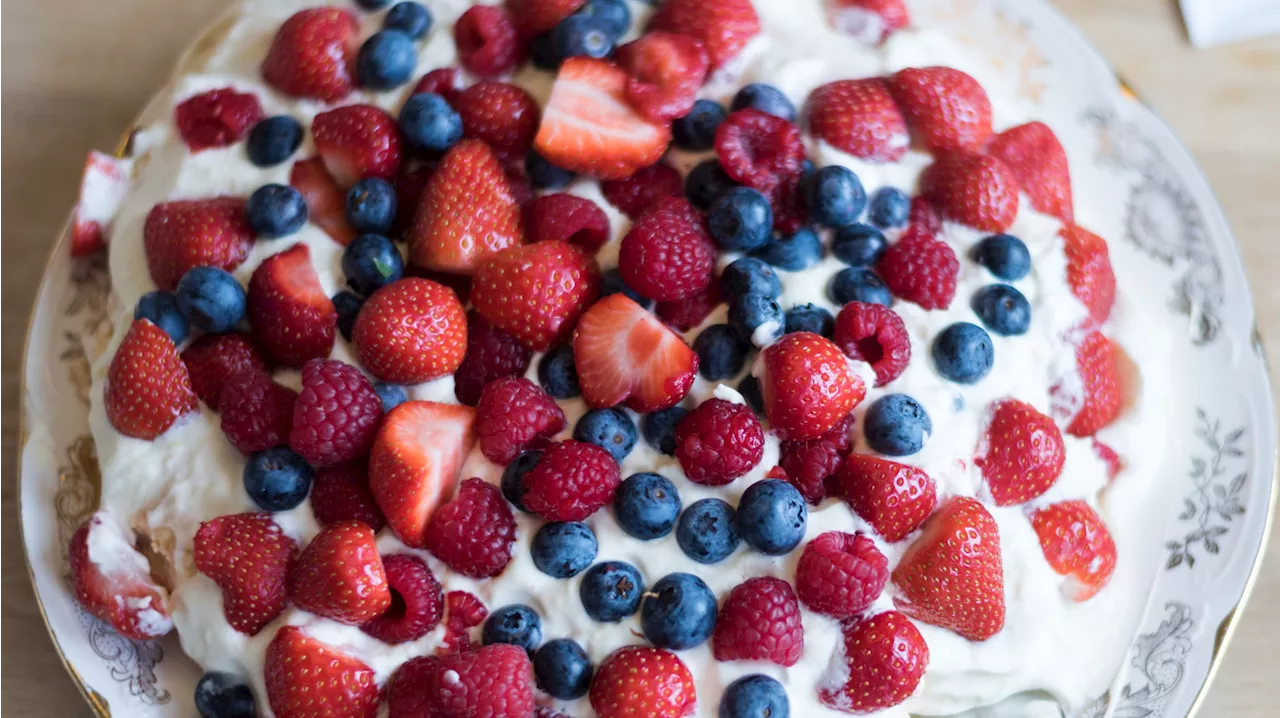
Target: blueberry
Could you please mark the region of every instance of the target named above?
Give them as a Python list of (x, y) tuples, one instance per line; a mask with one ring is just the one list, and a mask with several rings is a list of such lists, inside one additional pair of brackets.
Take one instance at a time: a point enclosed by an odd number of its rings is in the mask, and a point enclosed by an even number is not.
[(672, 650), (684, 650), (704, 643), (710, 636), (715, 626), (717, 615), (717, 605), (716, 596), (702, 579), (689, 573), (673, 573), (659, 580), (646, 594), (641, 607), (641, 625), (646, 638), (656, 647)]
[(246, 142), (246, 152), (251, 163), (259, 167), (269, 167), (277, 165), (288, 159), (300, 146), (304, 132), (300, 123), (290, 116), (273, 116), (257, 123), (249, 132)]
[(377, 10), (382, 8), (389, 4), (392, 0), (356, 0), (357, 4), (366, 10)]
[(557, 189), (562, 188), (572, 182), (576, 175), (572, 172), (559, 167), (551, 163), (540, 155), (531, 151), (525, 156), (525, 168), (527, 176), (534, 188), (541, 189)]
[(932, 431), (932, 424), (926, 411), (916, 400), (906, 394), (888, 394), (877, 400), (867, 411), (864, 418), (864, 433), (870, 446), (874, 451), (891, 456), (905, 456), (918, 452)]
[(345, 206), (346, 219), (355, 231), (384, 234), (391, 229), (397, 212), (397, 197), (394, 187), (384, 179), (375, 176), (358, 180), (347, 192)]
[(785, 688), (776, 680), (765, 675), (755, 674), (738, 679), (729, 685), (722, 696), (718, 711), (718, 718), (790, 718), (789, 700)]
[(775, 299), (781, 296), (782, 286), (776, 272), (763, 260), (753, 257), (742, 257), (730, 264), (723, 270), (720, 280), (725, 293), (731, 300), (750, 294), (764, 295)]
[(535, 566), (545, 574), (554, 578), (565, 579), (572, 577), (587, 569), (595, 559), (598, 552), (598, 543), (594, 534), (586, 524), (577, 522), (559, 522), (544, 524), (536, 533), (531, 545), (531, 554)]
[(613, 50), (614, 39), (600, 18), (592, 15), (575, 14), (561, 21), (551, 32), (551, 47), (557, 57), (561, 59), (580, 56), (595, 58), (603, 58)]
[(425, 37), (433, 25), (433, 17), (429, 10), (419, 3), (406, 1), (398, 3), (389, 10), (384, 18), (383, 28), (398, 30), (415, 39), (421, 39)]
[(699, 358), (699, 372), (706, 380), (717, 381), (734, 377), (742, 370), (751, 346), (749, 342), (740, 338), (735, 330), (726, 324), (718, 324), (708, 327), (698, 335), (692, 346)]
[(306, 224), (308, 217), (307, 204), (299, 191), (287, 185), (267, 184), (254, 191), (250, 196), (245, 206), (245, 217), (247, 222), (257, 235), (271, 239), (283, 237), (295, 233)]
[(891, 293), (878, 276), (869, 269), (849, 267), (841, 270), (833, 278), (829, 287), (829, 297), (836, 305), (843, 305), (853, 301), (881, 304), (888, 307), (892, 301)]
[(669, 408), (645, 415), (642, 420), (642, 433), (647, 443), (655, 449), (668, 456), (674, 456), (676, 446), (675, 441), (675, 429), (679, 422), (689, 411), (677, 405)]
[(711, 206), (715, 199), (736, 185), (723, 170), (718, 161), (713, 158), (704, 161), (695, 166), (685, 178), (684, 192), (689, 201), (696, 207), (705, 211)]
[(305, 460), (288, 448), (279, 447), (253, 453), (249, 458), (243, 471), (244, 486), (251, 499), (263, 510), (274, 512), (292, 509), (305, 500), (310, 489), (313, 474), (312, 469)]
[(648, 307), (650, 303), (648, 299), (644, 297), (627, 285), (619, 270), (612, 269), (605, 272), (602, 277), (601, 296), (608, 296), (613, 294), (622, 293), (643, 307)]
[(525, 490), (523, 484), (523, 477), (536, 466), (542, 455), (542, 451), (532, 450), (523, 452), (505, 467), (500, 482), (503, 495), (517, 509), (523, 512), (529, 512), (523, 501)]
[(910, 206), (910, 199), (906, 193), (896, 188), (884, 187), (879, 189), (871, 196), (868, 214), (869, 221), (878, 227), (887, 229), (905, 226), (908, 222)]
[(403, 259), (398, 249), (387, 237), (376, 234), (363, 234), (349, 244), (343, 251), (341, 264), (349, 286), (359, 294), (369, 296), (382, 287), (400, 279), (403, 274)]
[(542, 629), (540, 617), (533, 609), (525, 605), (513, 604), (498, 609), (489, 616), (482, 630), (482, 645), (501, 644), (509, 644), (519, 646), (532, 654), (542, 642)]
[(622, 462), (633, 449), (638, 439), (637, 430), (634, 422), (624, 410), (616, 408), (591, 409), (579, 419), (573, 431), (573, 436), (575, 440), (596, 444), (610, 453), (616, 461)]
[(745, 187), (734, 187), (717, 197), (711, 204), (708, 214), (708, 226), (713, 239), (724, 249), (734, 251), (749, 251), (761, 247), (769, 240), (773, 221), (773, 215), (768, 199), (759, 191)]
[(374, 384), (374, 388), (380, 399), (382, 404), (384, 413), (390, 411), (404, 402), (408, 401), (408, 394), (402, 386), (383, 382)]
[(617, 522), (627, 534), (642, 540), (652, 540), (669, 534), (674, 527), (681, 508), (681, 500), (677, 490), (670, 480), (658, 474), (645, 472), (632, 475), (622, 482), (615, 494), (613, 504)]
[(685, 555), (701, 564), (715, 564), (730, 556), (736, 549), (741, 540), (736, 523), (735, 510), (726, 501), (716, 498), (698, 500), (683, 511), (677, 524), (676, 535), (678, 544)]
[(1002, 336), (1014, 336), (1024, 334), (1029, 328), (1031, 316), (1031, 307), (1023, 294), (1012, 286), (1001, 284), (991, 284), (975, 292), (970, 305), (989, 331)]
[(596, 19), (608, 34), (611, 41), (615, 41), (623, 36), (631, 25), (631, 11), (624, 0), (591, 0), (574, 14), (579, 17), (590, 17)]
[(257, 714), (252, 690), (235, 676), (228, 673), (209, 671), (202, 676), (196, 686), (194, 698), (196, 709), (201, 718), (255, 718)]
[(399, 125), (405, 138), (411, 146), (433, 152), (444, 152), (460, 140), (463, 132), (461, 117), (442, 96), (434, 93), (419, 93), (410, 96), (401, 109), (399, 116)]
[(538, 371), (539, 381), (544, 390), (553, 397), (559, 399), (568, 399), (580, 396), (581, 392), (571, 343), (556, 348), (543, 355), (539, 362)]
[(991, 338), (985, 330), (973, 324), (965, 322), (958, 322), (947, 327), (936, 336), (931, 346), (931, 356), (940, 375), (954, 382), (966, 384), (975, 383), (987, 375), (991, 369), (994, 359)]
[(1009, 281), (1021, 279), (1029, 273), (1031, 265), (1031, 259), (1029, 251), (1025, 244), (1018, 238), (1007, 234), (999, 234), (985, 237), (972, 250), (972, 258), (981, 264), (997, 277)]
[(796, 112), (794, 104), (776, 87), (762, 83), (752, 83), (741, 88), (734, 97), (731, 104), (731, 110), (754, 109), (776, 116), (791, 122), (795, 120)]
[(639, 570), (630, 564), (619, 561), (605, 561), (594, 565), (585, 573), (579, 589), (580, 598), (587, 614), (598, 622), (617, 622), (632, 615), (637, 611), (645, 589), (644, 582)]
[(347, 290), (343, 290), (331, 298), (338, 316), (337, 325), (340, 332), (344, 338), (350, 342), (355, 321), (364, 301), (361, 297)]
[(803, 539), (807, 523), (808, 511), (804, 498), (791, 483), (775, 479), (767, 479), (751, 485), (742, 495), (737, 511), (736, 521), (738, 530), (744, 541), (759, 551), (769, 555), (782, 555), (788, 553)]
[(593, 673), (593, 666), (587, 652), (575, 641), (567, 637), (549, 641), (536, 651), (533, 660), (533, 667), (538, 686), (546, 693), (557, 699), (567, 701), (574, 700), (585, 696), (590, 687)]
[(529, 42), (529, 53), (532, 64), (539, 69), (553, 71), (557, 69), (563, 60), (556, 48), (552, 32), (548, 31), (534, 36)]
[(744, 342), (748, 342), (762, 348), (783, 335), (785, 318), (780, 306), (773, 298), (764, 295), (750, 294), (732, 301), (728, 315), (728, 323)]
[(244, 316), (246, 309), (246, 293), (240, 282), (223, 269), (210, 266), (200, 266), (189, 270), (178, 283), (175, 293), (178, 306), (191, 325), (208, 332), (224, 332), (238, 324)]
[(709, 150), (713, 145), (716, 130), (728, 115), (720, 104), (711, 100), (698, 99), (688, 114), (672, 122), (672, 135), (675, 146), (681, 149), (698, 152)]
[(840, 261), (853, 267), (871, 267), (881, 258), (888, 246), (887, 240), (881, 231), (869, 225), (856, 223), (837, 231), (832, 241), (832, 253)]
[(356, 63), (356, 73), (357, 83), (363, 87), (378, 90), (388, 90), (402, 85), (410, 78), (417, 63), (417, 52), (414, 40), (409, 34), (397, 29), (385, 29), (375, 33), (364, 42), (358, 53)]
[(176, 345), (180, 345), (189, 335), (189, 324), (179, 307), (176, 296), (171, 292), (156, 290), (143, 295), (139, 300), (135, 308), (134, 319), (147, 319), (167, 333)]
[(832, 165), (821, 168), (801, 181), (800, 188), (803, 200), (813, 219), (820, 224), (835, 228), (847, 226), (857, 221), (868, 203), (866, 193), (858, 176), (846, 167)]
[(830, 312), (823, 308), (810, 304), (806, 304), (789, 309), (785, 314), (784, 333), (809, 332), (829, 338), (833, 336), (834, 326), (834, 318)]
[(777, 268), (789, 271), (799, 271), (815, 265), (823, 256), (824, 250), (821, 240), (815, 232), (808, 228), (801, 228), (791, 235), (786, 237), (775, 236), (766, 244), (754, 252), (754, 256)]
[(736, 388), (746, 401), (748, 406), (758, 415), (762, 415), (764, 411), (762, 392), (757, 378), (751, 375), (746, 375)]

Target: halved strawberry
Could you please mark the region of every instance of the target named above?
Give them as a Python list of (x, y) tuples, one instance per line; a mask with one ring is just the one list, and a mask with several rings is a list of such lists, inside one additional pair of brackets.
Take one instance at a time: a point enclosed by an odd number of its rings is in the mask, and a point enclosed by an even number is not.
[(145, 319), (135, 319), (113, 357), (105, 380), (103, 402), (108, 419), (115, 429), (126, 436), (152, 441), (165, 432), (182, 416), (198, 409), (197, 397), (192, 389), (188, 372), (167, 332)]
[(617, 49), (618, 62), (630, 75), (625, 88), (626, 99), (638, 111), (654, 122), (668, 122), (689, 113), (697, 97), (698, 90), (705, 80), (709, 66), (709, 58), (701, 41), (688, 35), (657, 31), (651, 31)]
[(377, 548), (374, 530), (362, 521), (345, 520), (324, 527), (311, 541), (298, 558), (289, 574), (288, 583), (289, 596), (298, 607), (313, 614), (351, 625), (358, 625), (386, 612), (391, 607), (391, 595), (382, 561)]
[(885, 81), (879, 77), (836, 81), (819, 86), (810, 96), (808, 102), (809, 127), (815, 135), (840, 150), (861, 158), (878, 162), (892, 162), (900, 158), (905, 152), (909, 143), (905, 119), (894, 101)]
[(597, 262), (579, 247), (560, 241), (546, 241), (521, 247), (513, 247), (491, 257), (475, 274), (471, 297), (475, 310), (492, 325), (512, 335), (525, 346), (535, 351), (545, 351), (567, 340), (585, 309), (599, 298), (601, 279)]
[(1089, 314), (1089, 321), (1095, 325), (1102, 324), (1109, 316), (1115, 300), (1116, 280), (1109, 256), (1109, 251), (1106, 240), (1076, 224), (1066, 224), (1061, 231), (1067, 263), (1067, 279), (1073, 293), (1085, 307)]
[(982, 444), (985, 448), (983, 455), (975, 457), (975, 464), (979, 467), (997, 506), (1007, 506), (1024, 503), (1044, 493), (1056, 482), (1062, 471), (1065, 460), (1065, 451), (1060, 430), (1051, 418), (1041, 413), (1029, 404), (1013, 399), (996, 401), (992, 406), (991, 419)]
[(986, 232), (997, 233), (1005, 231), (1013, 223), (1018, 211), (1018, 181), (1012, 170), (997, 158), (967, 151), (940, 152), (933, 165), (927, 168), (921, 180), (924, 195), (946, 218)]
[(980, 150), (992, 134), (991, 104), (986, 92), (976, 80), (964, 72), (948, 67), (922, 67), (901, 69), (888, 80), (890, 90), (902, 111), (913, 135), (925, 148), (935, 152), (954, 150)]
[(280, 529), (268, 512), (221, 516), (202, 523), (194, 538), (193, 555), (196, 569), (210, 578), (221, 589), (224, 616), (233, 629), (248, 635), (254, 635), (286, 609), (288, 601), (286, 583), (289, 570), (298, 554), (298, 545)]
[(1063, 586), (1064, 595), (1071, 600), (1082, 603), (1092, 597), (1108, 583), (1115, 568), (1117, 560), (1115, 543), (1105, 523), (1093, 508), (1083, 501), (1073, 500), (1053, 504), (1046, 508), (1037, 510), (1031, 516), (1032, 525), (1036, 532), (1046, 560), (1056, 572), (1069, 577)]
[(357, 316), (352, 334), (352, 340), (361, 363), (369, 372), (382, 381), (404, 384), (414, 384), (432, 380), (456, 371), (465, 356), (467, 337), (465, 313), (455, 293), (441, 284), (427, 279), (406, 277), (382, 288), (365, 302)]
[(174, 112), (174, 120), (183, 141), (193, 153), (207, 149), (227, 146), (236, 142), (265, 116), (256, 94), (238, 92), (232, 87), (222, 87), (192, 96), (178, 104)]
[(289, 184), (301, 193), (307, 205), (308, 211), (308, 219), (319, 227), (335, 241), (344, 246), (350, 243), (357, 235), (347, 222), (345, 212), (345, 193), (329, 173), (322, 158), (316, 157), (294, 163), (290, 173)]
[(388, 413), (374, 442), (369, 461), (370, 487), (392, 530), (409, 546), (424, 547), (426, 527), (436, 508), (453, 494), (463, 461), (474, 445), (474, 409), (465, 406), (422, 401), (409, 401), (398, 406)]
[(107, 512), (99, 511), (87, 519), (72, 536), (68, 547), (70, 567), (76, 600), (89, 612), (108, 623), (120, 634), (136, 640), (146, 640), (167, 634), (174, 627), (167, 604), (167, 592), (152, 579), (148, 560), (134, 548), (132, 532), (124, 528)]
[(894, 542), (902, 540), (919, 527), (933, 511), (937, 502), (935, 482), (920, 468), (869, 455), (850, 454), (826, 483), (831, 494), (844, 500), (853, 512), (869, 523), (874, 530), (887, 541)]
[(697, 354), (685, 344), (684, 340), (652, 314), (622, 293), (606, 296), (583, 314), (573, 340), (574, 359), (584, 399), (591, 407), (607, 407), (622, 403), (638, 412), (650, 412), (673, 406), (685, 396), (693, 383), (699, 362)]
[(346, 96), (353, 88), (353, 67), (357, 48), (359, 27), (355, 15), (350, 11), (334, 7), (322, 7), (303, 10), (291, 16), (280, 26), (261, 66), (263, 77), (269, 85), (289, 96), (312, 98), (327, 102), (336, 102)]
[(373, 670), (360, 660), (309, 635), (299, 626), (283, 626), (266, 648), (263, 668), (268, 705), (277, 718), (374, 718), (378, 715), (380, 695)]
[(127, 193), (131, 185), (129, 177), (130, 167), (129, 161), (91, 150), (87, 155), (80, 185), (78, 200), (73, 212), (71, 253), (73, 257), (87, 256), (106, 248), (106, 232), (122, 199)]
[(627, 72), (609, 62), (585, 57), (571, 57), (562, 64), (543, 113), (535, 144), (536, 151), (555, 166), (604, 179), (621, 179), (655, 163), (662, 157), (671, 138), (670, 125), (650, 121), (633, 110), (626, 102)]
[(145, 250), (150, 276), (160, 289), (173, 291), (186, 271), (199, 266), (211, 266), (233, 272), (246, 258), (254, 240), (254, 234), (245, 217), (245, 200), (234, 197), (217, 197), (208, 199), (180, 200), (157, 204), (148, 212), (143, 229)]
[(299, 244), (266, 258), (255, 270), (250, 280), (247, 295), (247, 316), (254, 336), (258, 343), (274, 360), (283, 365), (296, 368), (314, 358), (327, 358), (333, 347), (337, 322), (337, 313), (332, 302), (323, 290), (306, 245)]
[(996, 135), (988, 147), (989, 154), (1000, 159), (1010, 168), (1028, 197), (1033, 208), (1069, 223), (1073, 221), (1072, 193), (1068, 163), (1065, 150), (1052, 130), (1042, 122), (1031, 122), (1010, 128)]
[(701, 41), (708, 52), (713, 70), (737, 55), (748, 42), (760, 32), (759, 18), (750, 0), (669, 0), (660, 5), (650, 20), (648, 29), (687, 34)]
[(315, 146), (330, 173), (344, 188), (365, 177), (393, 178), (398, 171), (401, 154), (401, 141), (396, 120), (384, 110), (373, 105), (358, 104), (345, 106), (315, 115), (311, 127)]
[(899, 611), (884, 611), (873, 616), (847, 622), (842, 626), (843, 642), (836, 660), (841, 661), (840, 670), (831, 672), (838, 679), (820, 682), (818, 688), (819, 698), (825, 705), (845, 713), (875, 712), (898, 705), (914, 693), (929, 663), (929, 650), (924, 638), (909, 618)]
[(851, 372), (847, 359), (836, 345), (822, 336), (808, 332), (796, 332), (785, 336), (764, 350), (764, 373), (760, 381), (766, 415), (780, 438), (796, 440), (814, 439), (821, 436), (846, 417), (865, 397), (866, 388), (861, 378)]
[(895, 31), (907, 26), (910, 22), (908, 12), (903, 0), (833, 0), (829, 13), (829, 22), (837, 29), (869, 44), (879, 44)]
[(1058, 384), (1050, 389), (1052, 398), (1068, 398), (1069, 410), (1073, 412), (1066, 430), (1070, 435), (1084, 437), (1091, 436), (1114, 421), (1119, 415), (1123, 407), (1124, 398), (1113, 342), (1099, 331), (1094, 330), (1084, 336), (1075, 350), (1076, 368), (1079, 378), (1079, 383), (1072, 382), (1072, 387), (1080, 393)]

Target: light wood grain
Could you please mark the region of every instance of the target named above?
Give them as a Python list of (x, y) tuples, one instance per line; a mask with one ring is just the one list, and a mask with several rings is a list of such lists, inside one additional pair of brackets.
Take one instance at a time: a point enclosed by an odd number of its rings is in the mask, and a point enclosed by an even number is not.
[[(221, 0), (12, 0), (3, 7), (3, 174), (3, 202), (10, 210), (3, 218), (3, 458), (3, 681), (0, 711), (6, 716), (90, 716), (52, 650), (35, 605), (24, 564), (16, 515), (14, 467), (22, 338), (47, 248), (73, 200), (83, 157), (88, 148), (111, 149), (121, 130), (164, 79), (180, 51), (225, 5)], [(1280, 111), (1280, 39), (1267, 39), (1206, 51), (1193, 51), (1185, 40), (1172, 0), (1060, 0), (1058, 4), (1182, 137), (1209, 176), (1242, 245), (1269, 354), (1280, 358), (1280, 240), (1280, 145), (1275, 128)], [(1275, 676), (1280, 660), (1280, 538), (1277, 532), (1255, 595), (1202, 715), (1208, 718), (1262, 718), (1276, 715)]]

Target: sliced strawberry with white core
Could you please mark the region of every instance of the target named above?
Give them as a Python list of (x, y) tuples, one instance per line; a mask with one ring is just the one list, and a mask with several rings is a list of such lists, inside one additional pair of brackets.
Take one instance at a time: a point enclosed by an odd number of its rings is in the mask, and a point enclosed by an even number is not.
[(615, 294), (604, 298), (584, 313), (579, 321), (573, 344), (575, 362), (584, 398), (592, 407), (608, 407), (623, 402), (635, 411), (650, 412), (672, 406), (685, 396), (692, 384), (698, 365), (698, 357), (681, 338), (656, 317), (623, 294)]
[(129, 178), (132, 162), (128, 160), (114, 157), (95, 151), (90, 151), (87, 156), (81, 181), (78, 200), (73, 214), (71, 255), (75, 257), (86, 256), (106, 248), (106, 232), (131, 184)]
[(154, 638), (167, 634), (174, 626), (167, 607), (167, 592), (152, 579), (148, 559), (134, 548), (132, 532), (124, 528), (108, 512), (100, 511), (93, 515), (73, 534), (68, 550), (76, 598), (87, 611), (110, 624), (122, 635), (139, 640)]

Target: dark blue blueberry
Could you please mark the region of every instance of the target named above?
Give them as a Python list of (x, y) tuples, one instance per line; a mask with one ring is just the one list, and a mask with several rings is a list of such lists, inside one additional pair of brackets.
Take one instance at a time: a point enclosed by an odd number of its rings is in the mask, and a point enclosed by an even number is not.
[(974, 294), (970, 305), (989, 331), (1002, 336), (1014, 336), (1024, 334), (1029, 328), (1031, 317), (1031, 307), (1023, 294), (1012, 286), (1001, 284), (994, 284), (984, 287)]
[(788, 482), (775, 479), (766, 479), (752, 485), (743, 493), (738, 505), (736, 521), (738, 530), (744, 541), (760, 552), (770, 555), (784, 555), (796, 547), (803, 538), (807, 524), (808, 510), (804, 499), (797, 489)]
[(176, 345), (180, 345), (189, 335), (189, 324), (187, 319), (179, 308), (176, 296), (171, 292), (156, 290), (143, 295), (139, 300), (135, 308), (134, 319), (147, 319), (167, 333)]
[(534, 36), (529, 42), (529, 53), (532, 64), (539, 69), (553, 71), (558, 68), (563, 58), (557, 52), (552, 32), (548, 31)]
[(260, 167), (271, 167), (286, 161), (300, 146), (304, 132), (300, 123), (290, 116), (273, 116), (257, 123), (251, 130), (246, 141), (246, 152), (251, 163)]
[(377, 10), (382, 8), (389, 4), (392, 0), (356, 0), (356, 3), (366, 10)]
[(708, 226), (713, 239), (724, 249), (734, 251), (749, 251), (761, 247), (769, 240), (773, 223), (773, 215), (768, 199), (759, 191), (745, 187), (735, 187), (719, 195), (711, 204), (708, 214)]
[(910, 199), (906, 193), (896, 188), (890, 187), (883, 187), (874, 192), (871, 197), (868, 212), (868, 218), (872, 224), (884, 229), (901, 227), (906, 225), (909, 219)]
[(671, 650), (683, 650), (700, 645), (710, 637), (715, 626), (717, 615), (717, 605), (716, 596), (702, 579), (689, 573), (672, 573), (655, 583), (645, 597), (641, 607), (641, 625), (646, 638), (656, 647)]
[(802, 161), (801, 168), (801, 178), (807, 177), (814, 174), (817, 170), (816, 166), (810, 159), (806, 158)]
[(720, 281), (726, 296), (732, 300), (750, 294), (757, 294), (775, 298), (780, 297), (782, 289), (781, 283), (775, 271), (763, 260), (753, 257), (743, 257), (734, 261), (723, 270)]
[(675, 438), (675, 429), (679, 422), (689, 411), (677, 405), (669, 408), (645, 415), (642, 419), (642, 433), (647, 443), (655, 449), (668, 456), (674, 456), (676, 447)]
[(954, 382), (966, 384), (975, 383), (987, 375), (991, 369), (994, 358), (991, 338), (985, 330), (978, 326), (967, 322), (958, 322), (947, 327), (936, 336), (931, 346), (931, 356), (940, 375)]
[(785, 689), (777, 680), (764, 675), (756, 674), (738, 679), (729, 685), (722, 696), (718, 711), (718, 718), (790, 718), (789, 700)]
[(344, 338), (350, 342), (355, 320), (363, 304), (364, 299), (350, 291), (343, 290), (331, 298), (338, 316), (337, 325), (340, 332)]
[(730, 305), (728, 316), (728, 323), (744, 342), (749, 342), (762, 348), (783, 335), (785, 318), (780, 306), (773, 298), (762, 295), (750, 294), (734, 300)]
[(801, 181), (800, 188), (803, 200), (813, 220), (825, 226), (836, 228), (851, 225), (860, 217), (867, 204), (866, 192), (858, 176), (846, 167), (833, 165), (821, 168)]
[(685, 555), (701, 564), (715, 564), (730, 556), (736, 549), (741, 540), (736, 524), (735, 511), (727, 502), (716, 498), (701, 499), (687, 507), (680, 517), (677, 525), (676, 534), (678, 544)]
[(705, 151), (712, 148), (716, 131), (727, 115), (726, 110), (719, 103), (705, 99), (698, 99), (688, 114), (672, 122), (672, 135), (675, 146), (688, 151)]
[(356, 64), (356, 82), (363, 87), (378, 90), (388, 90), (402, 85), (410, 78), (417, 63), (417, 50), (414, 40), (409, 34), (397, 29), (386, 29), (375, 33), (365, 41), (358, 52)]
[(762, 415), (764, 411), (763, 398), (761, 389), (757, 378), (751, 375), (746, 375), (736, 388), (757, 415)]
[(374, 386), (375, 391), (378, 395), (381, 401), (384, 412), (388, 412), (408, 400), (408, 394), (402, 386), (394, 384), (382, 382), (378, 382)]
[(892, 301), (892, 295), (879, 277), (869, 269), (849, 267), (842, 270), (834, 276), (829, 287), (829, 297), (836, 305), (843, 305), (852, 301), (881, 304), (888, 307)]
[(307, 204), (299, 191), (290, 186), (277, 184), (267, 184), (254, 191), (250, 196), (245, 206), (245, 217), (247, 222), (257, 235), (271, 239), (283, 237), (295, 233), (306, 224), (308, 217)]
[(776, 87), (762, 83), (752, 83), (741, 88), (732, 100), (731, 107), (733, 111), (745, 109), (755, 109), (779, 117), (788, 121), (795, 121), (796, 111), (794, 104)]
[(744, 366), (751, 344), (740, 338), (735, 330), (726, 324), (718, 324), (708, 327), (700, 333), (694, 342), (693, 347), (699, 358), (699, 372), (706, 380), (717, 381), (737, 376)]
[(442, 96), (434, 93), (419, 93), (411, 96), (405, 103), (400, 112), (399, 123), (401, 130), (409, 144), (414, 147), (434, 152), (444, 152), (460, 140), (463, 132), (461, 117)]
[(523, 502), (525, 491), (523, 484), (523, 478), (529, 471), (533, 469), (541, 458), (543, 452), (536, 450), (522, 452), (509, 464), (504, 469), (500, 484), (503, 495), (518, 510), (528, 513), (528, 509)]
[(538, 686), (546, 693), (557, 699), (566, 701), (575, 700), (586, 695), (590, 687), (593, 674), (593, 666), (587, 652), (575, 641), (567, 637), (549, 641), (536, 651), (533, 660), (533, 667)]
[(824, 250), (821, 240), (813, 230), (808, 228), (801, 228), (788, 237), (775, 236), (765, 245), (752, 254), (773, 266), (788, 271), (800, 271), (816, 264), (823, 256)]
[(498, 609), (489, 616), (482, 630), (482, 645), (501, 644), (509, 644), (519, 646), (532, 654), (542, 643), (542, 629), (540, 617), (533, 609), (525, 605), (513, 604)]
[(342, 255), (341, 265), (350, 287), (361, 295), (368, 296), (383, 287), (401, 278), (403, 274), (403, 259), (395, 245), (387, 237), (377, 234), (362, 234), (345, 248)]
[(195, 707), (201, 718), (255, 718), (257, 714), (254, 696), (250, 687), (242, 682), (233, 674), (211, 671), (203, 675), (197, 684), (194, 696)]
[(384, 18), (383, 28), (397, 30), (402, 32), (414, 39), (423, 39), (433, 26), (433, 16), (427, 8), (416, 2), (407, 1), (398, 3), (389, 10)]
[(527, 177), (534, 188), (543, 189), (557, 189), (562, 188), (572, 182), (576, 175), (572, 172), (554, 165), (537, 153), (531, 151), (526, 154), (525, 161), (525, 168)]
[(888, 246), (887, 240), (881, 231), (869, 225), (857, 223), (837, 231), (832, 241), (832, 253), (840, 261), (853, 267), (871, 267), (881, 258)]
[(617, 622), (636, 613), (645, 590), (644, 582), (639, 570), (630, 564), (619, 561), (607, 561), (596, 564), (586, 571), (579, 589), (580, 598), (586, 612), (593, 619), (600, 622)]
[(391, 229), (397, 212), (397, 197), (394, 187), (386, 180), (376, 177), (369, 177), (357, 181), (347, 193), (345, 207), (346, 218), (351, 227), (358, 232), (367, 232), (385, 234)]
[(621, 38), (630, 27), (632, 18), (630, 10), (624, 0), (590, 0), (574, 14), (579, 17), (590, 17), (596, 19), (609, 35), (611, 42)]
[(573, 436), (575, 440), (596, 444), (610, 453), (616, 461), (621, 462), (633, 450), (638, 438), (638, 432), (634, 422), (624, 410), (616, 408), (591, 409), (579, 419), (574, 429)]
[(237, 325), (244, 316), (246, 309), (246, 294), (244, 288), (231, 274), (220, 268), (209, 266), (200, 266), (189, 270), (178, 283), (175, 293), (178, 306), (191, 325), (208, 332), (224, 332)]
[(592, 15), (575, 14), (561, 21), (551, 32), (552, 47), (556, 56), (561, 59), (579, 56), (602, 58), (608, 55), (613, 49), (614, 38), (600, 18)]
[(622, 482), (615, 494), (613, 503), (616, 519), (626, 533), (641, 540), (651, 540), (667, 535), (674, 527), (681, 508), (681, 500), (677, 490), (670, 480), (657, 473), (636, 473)]
[(932, 424), (927, 412), (916, 400), (906, 394), (888, 394), (877, 400), (867, 411), (864, 418), (864, 433), (873, 451), (890, 456), (906, 456), (919, 451), (932, 431)]
[(249, 458), (243, 471), (243, 483), (246, 491), (255, 504), (265, 511), (275, 512), (288, 510), (296, 507), (307, 497), (312, 481), (313, 471), (304, 459), (288, 448), (278, 447), (253, 453)]
[(724, 172), (717, 159), (712, 158), (704, 161), (695, 166), (685, 178), (684, 192), (689, 201), (696, 207), (705, 211), (710, 207), (716, 198), (736, 185)]
[(554, 578), (565, 579), (572, 577), (587, 569), (595, 559), (598, 552), (598, 543), (594, 534), (586, 524), (578, 522), (557, 522), (544, 524), (538, 531), (531, 544), (531, 556), (536, 567), (545, 574)]
[(559, 399), (568, 399), (578, 397), (581, 392), (571, 343), (556, 348), (543, 355), (539, 362), (538, 371), (539, 381), (544, 390), (553, 397)]
[(829, 338), (833, 335), (834, 327), (834, 318), (830, 312), (823, 308), (810, 304), (806, 304), (789, 309), (785, 314), (784, 333), (809, 332)]
[(981, 264), (997, 277), (1009, 281), (1021, 279), (1027, 275), (1031, 267), (1031, 258), (1028, 248), (1019, 238), (1006, 234), (998, 234), (984, 238), (972, 250), (972, 258)]
[(608, 296), (613, 294), (622, 293), (640, 305), (647, 308), (651, 302), (627, 285), (619, 270), (611, 269), (602, 274), (601, 296)]

